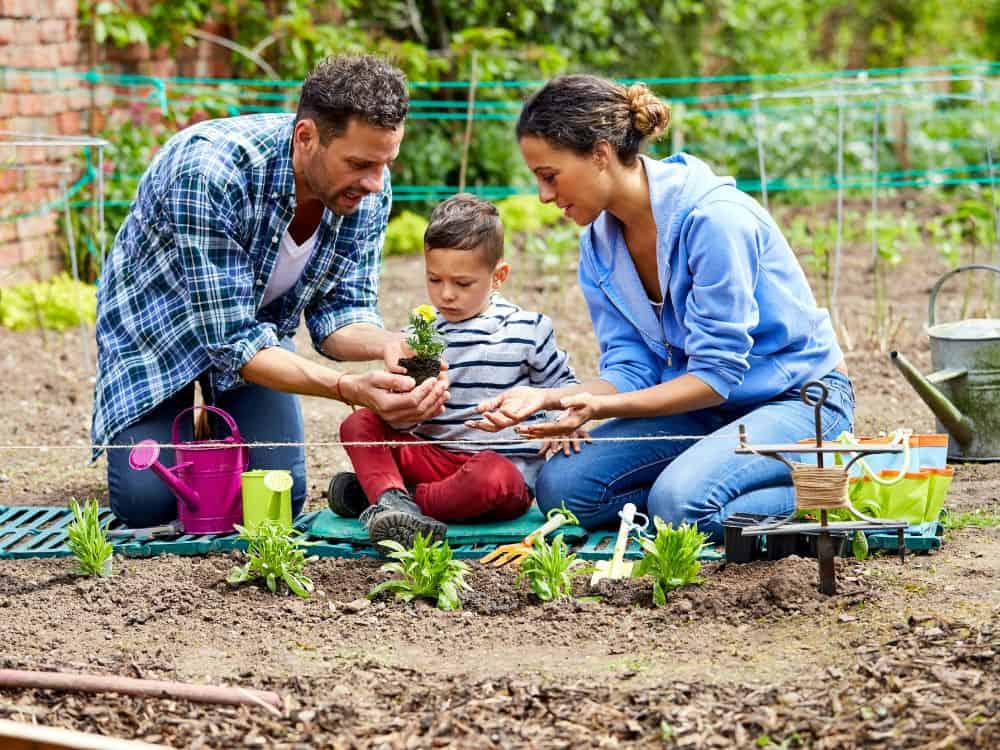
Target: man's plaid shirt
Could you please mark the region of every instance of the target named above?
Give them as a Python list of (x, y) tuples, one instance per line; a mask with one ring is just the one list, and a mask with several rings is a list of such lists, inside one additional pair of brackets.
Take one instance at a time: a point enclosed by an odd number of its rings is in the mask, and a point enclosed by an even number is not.
[(177, 134), (160, 150), (141, 181), (135, 199), (106, 260), (98, 291), (98, 366), (92, 424), (92, 443), (100, 446), (207, 370), (217, 391), (241, 384), (240, 369), (259, 351), (294, 333), (303, 313), (315, 348), (339, 327), (361, 322), (383, 325), (376, 306), (382, 245), (392, 199), (388, 173), (383, 192), (365, 197), (356, 212), (343, 218), (324, 211), (313, 254), (295, 287), (262, 309), (267, 281), (276, 264), (281, 239), (295, 214), (295, 195), (291, 153), (293, 116), (266, 114), (202, 122)]

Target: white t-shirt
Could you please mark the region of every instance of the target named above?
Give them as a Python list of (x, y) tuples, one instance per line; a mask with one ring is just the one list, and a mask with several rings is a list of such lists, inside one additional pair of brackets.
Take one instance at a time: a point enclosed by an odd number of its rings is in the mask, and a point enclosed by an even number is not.
[(275, 267), (270, 275), (263, 299), (262, 305), (266, 306), (286, 292), (296, 284), (312, 254), (316, 243), (319, 226), (313, 234), (300, 245), (296, 243), (287, 230), (283, 234)]

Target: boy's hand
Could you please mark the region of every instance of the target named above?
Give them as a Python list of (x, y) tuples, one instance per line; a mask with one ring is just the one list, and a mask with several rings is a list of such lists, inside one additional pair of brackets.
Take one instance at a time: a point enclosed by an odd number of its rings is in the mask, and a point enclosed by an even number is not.
[(572, 434), (564, 436), (549, 438), (545, 439), (541, 447), (538, 452), (539, 455), (543, 455), (546, 461), (561, 450), (565, 456), (569, 457), (571, 454), (570, 448), (574, 452), (579, 453), (582, 447), (580, 442), (593, 443), (589, 434), (586, 430), (576, 430)]
[(555, 422), (539, 423), (518, 427), (517, 432), (524, 437), (530, 439), (546, 438), (571, 435), (589, 421), (600, 417), (599, 410), (601, 397), (585, 392), (570, 395), (561, 399), (561, 405), (565, 411)]
[(520, 423), (529, 416), (545, 408), (545, 395), (542, 389), (525, 386), (517, 386), (477, 405), (477, 411), (484, 415), (481, 421), (466, 421), (465, 426), (489, 432), (497, 432)]

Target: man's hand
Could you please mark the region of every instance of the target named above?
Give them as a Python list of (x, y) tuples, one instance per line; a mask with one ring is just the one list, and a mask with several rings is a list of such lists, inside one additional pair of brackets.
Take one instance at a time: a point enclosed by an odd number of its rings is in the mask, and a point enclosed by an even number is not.
[(561, 399), (561, 405), (565, 411), (555, 422), (538, 423), (517, 428), (518, 433), (522, 436), (529, 439), (547, 438), (571, 435), (589, 421), (600, 416), (599, 412), (600, 400), (604, 397), (586, 393), (576, 393)]
[(407, 370), (398, 363), (398, 359), (412, 357), (416, 354), (408, 345), (404, 336), (400, 335), (399, 339), (391, 339), (385, 343), (383, 356), (386, 368), (390, 373), (406, 374)]
[(357, 374), (345, 374), (341, 377), (340, 389), (346, 400), (352, 403), (370, 408), (381, 416), (387, 423), (418, 423), (439, 415), (449, 397), (447, 380), (442, 371), (437, 378), (430, 378), (414, 389), (414, 380), (408, 376), (378, 371)]
[(573, 452), (579, 453), (582, 447), (581, 442), (592, 443), (592, 439), (586, 430), (577, 430), (569, 435), (545, 439), (541, 447), (538, 452), (539, 455), (543, 455), (546, 461), (561, 450), (568, 458), (571, 454), (571, 447)]
[(518, 386), (508, 390), (489, 400), (480, 403), (477, 407), (477, 411), (484, 415), (481, 421), (470, 420), (464, 424), (468, 427), (490, 432), (498, 432), (508, 427), (518, 424), (531, 415), (545, 408), (545, 390), (526, 386)]

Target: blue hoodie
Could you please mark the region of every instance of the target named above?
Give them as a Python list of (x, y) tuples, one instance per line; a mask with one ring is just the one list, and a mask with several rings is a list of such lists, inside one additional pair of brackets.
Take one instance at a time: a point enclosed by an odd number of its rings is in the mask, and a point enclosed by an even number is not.
[(830, 373), (843, 358), (828, 313), (818, 307), (794, 253), (769, 214), (752, 198), (736, 188), (733, 178), (717, 176), (700, 160), (682, 152), (661, 162), (643, 157), (657, 233), (657, 252), (663, 307), (659, 320), (625, 245), (620, 222), (605, 210), (581, 236), (580, 281), (601, 349), (600, 376), (624, 393), (654, 386), (687, 373), (700, 378), (729, 403), (755, 403), (767, 401), (787, 390)]

